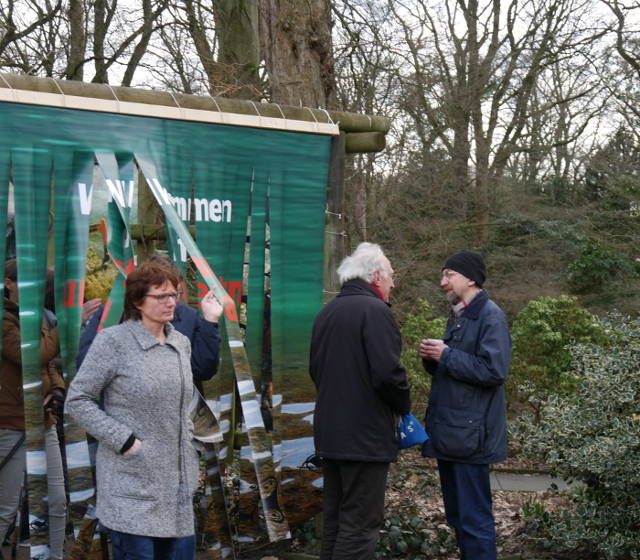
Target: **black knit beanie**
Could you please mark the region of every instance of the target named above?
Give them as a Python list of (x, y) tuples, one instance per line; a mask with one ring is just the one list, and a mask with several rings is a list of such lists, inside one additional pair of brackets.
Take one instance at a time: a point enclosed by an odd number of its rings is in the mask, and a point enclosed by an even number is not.
[(478, 252), (464, 250), (455, 253), (448, 258), (442, 269), (449, 269), (457, 272), (469, 279), (474, 281), (478, 287), (482, 287), (486, 277), (486, 270), (483, 258)]

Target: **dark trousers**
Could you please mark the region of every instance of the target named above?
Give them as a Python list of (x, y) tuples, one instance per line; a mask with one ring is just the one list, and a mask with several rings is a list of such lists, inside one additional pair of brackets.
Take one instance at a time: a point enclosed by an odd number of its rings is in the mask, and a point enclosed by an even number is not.
[(458, 545), (460, 550), (461, 560), (496, 560), (497, 556), (495, 530), (491, 495), (489, 471), (488, 465), (472, 464), (467, 464), (438, 460), (438, 466), (447, 521), (455, 530)]
[(176, 538), (164, 538), (143, 536), (111, 531), (112, 549), (114, 560), (193, 560), (195, 556), (195, 536)]
[(322, 539), (320, 560), (373, 560), (379, 532), (384, 518), (384, 499), (389, 463), (383, 463), (333, 460), (324, 459), (323, 464), (324, 487), (323, 504), (324, 530)]

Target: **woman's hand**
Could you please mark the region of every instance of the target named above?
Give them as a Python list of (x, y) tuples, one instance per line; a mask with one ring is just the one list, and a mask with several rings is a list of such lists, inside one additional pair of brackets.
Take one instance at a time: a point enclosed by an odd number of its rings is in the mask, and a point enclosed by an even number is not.
[(204, 319), (210, 322), (217, 323), (223, 311), (223, 306), (219, 301), (214, 295), (213, 291), (209, 291), (201, 301), (201, 307)]
[(142, 442), (136, 438), (134, 442), (130, 448), (122, 454), (125, 455), (130, 455), (136, 453), (140, 448), (142, 444)]

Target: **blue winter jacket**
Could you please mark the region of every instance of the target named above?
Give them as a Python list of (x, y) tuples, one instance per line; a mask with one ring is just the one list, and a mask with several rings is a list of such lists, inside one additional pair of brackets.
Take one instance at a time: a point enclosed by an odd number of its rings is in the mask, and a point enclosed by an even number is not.
[[(188, 338), (191, 344), (191, 367), (194, 381), (205, 381), (211, 379), (217, 372), (220, 342), (220, 335), (217, 323), (207, 321), (198, 315), (197, 311), (179, 301), (176, 306), (173, 319), (171, 323), (176, 330)], [(82, 332), (79, 343), (79, 349), (76, 358), (76, 364), (78, 371), (96, 335), (99, 322), (104, 306), (101, 306), (91, 317)]]
[(487, 464), (504, 460), (507, 454), (506, 415), (504, 384), (508, 376), (511, 351), (511, 340), (505, 315), (502, 311), (489, 297), (483, 289), (471, 302), (460, 317), (449, 318), (443, 339), (448, 348), (444, 350), (439, 362), (423, 360), (424, 367), (433, 377), (425, 419), (426, 428), (430, 438), (423, 446), (423, 455), (460, 463)]

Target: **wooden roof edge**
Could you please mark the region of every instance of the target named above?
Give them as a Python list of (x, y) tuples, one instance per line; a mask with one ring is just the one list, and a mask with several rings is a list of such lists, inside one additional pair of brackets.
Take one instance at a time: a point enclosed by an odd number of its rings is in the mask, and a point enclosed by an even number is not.
[(340, 131), (347, 133), (359, 133), (374, 132), (386, 134), (390, 127), (390, 119), (382, 116), (373, 116), (355, 113), (286, 105), (220, 97), (191, 95), (154, 90), (38, 77), (13, 73), (0, 73), (0, 89), (37, 92), (41, 93), (86, 98), (126, 104), (132, 103), (161, 106), (177, 110), (189, 109), (252, 116), (261, 119), (283, 119), (289, 121), (304, 121), (321, 125), (337, 125)]

